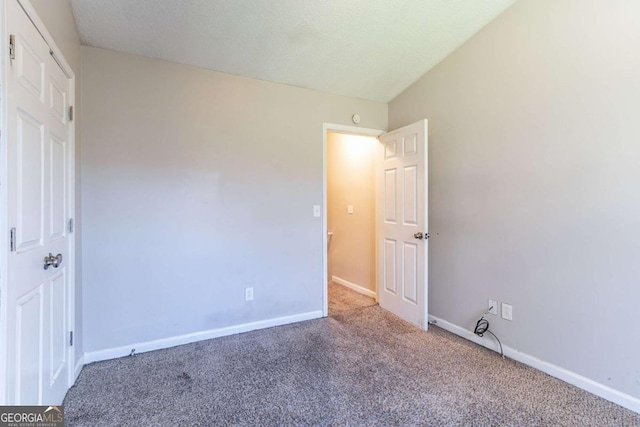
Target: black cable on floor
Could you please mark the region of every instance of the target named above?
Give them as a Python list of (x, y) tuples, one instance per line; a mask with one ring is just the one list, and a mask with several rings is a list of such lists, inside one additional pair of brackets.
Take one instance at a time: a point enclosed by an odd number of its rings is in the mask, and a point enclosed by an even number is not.
[(502, 345), (499, 339), (494, 333), (489, 330), (489, 322), (485, 318), (485, 316), (491, 309), (484, 313), (483, 315), (477, 322), (474, 330), (474, 334), (479, 335), (477, 336), (483, 337), (484, 333), (489, 333), (496, 339), (499, 344), (500, 348), (500, 353), (503, 358), (505, 357), (503, 351)]

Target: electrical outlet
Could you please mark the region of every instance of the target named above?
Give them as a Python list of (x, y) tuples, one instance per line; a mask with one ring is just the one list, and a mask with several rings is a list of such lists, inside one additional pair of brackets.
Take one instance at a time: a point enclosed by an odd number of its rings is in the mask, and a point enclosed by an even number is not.
[(503, 302), (501, 306), (502, 310), (502, 318), (506, 320), (512, 321), (512, 305), (504, 303)]
[(249, 301), (254, 299), (254, 289), (251, 287), (247, 287), (249, 288), (245, 288), (245, 301)]
[(488, 307), (488, 312), (493, 315), (498, 315), (498, 306), (497, 301), (489, 299), (487, 309)]
[(351, 215), (354, 213), (354, 209), (353, 205), (347, 205), (347, 213)]

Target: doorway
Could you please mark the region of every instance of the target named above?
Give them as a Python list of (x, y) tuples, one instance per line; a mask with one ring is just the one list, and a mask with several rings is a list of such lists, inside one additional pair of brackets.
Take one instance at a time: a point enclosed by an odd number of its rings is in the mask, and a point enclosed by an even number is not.
[(426, 330), (428, 323), (428, 121), (423, 120), (389, 132), (346, 126), (324, 124), (323, 129), (324, 148), (323, 241), (323, 315), (328, 316), (328, 282), (333, 281), (376, 299), (382, 307), (407, 321)]
[(377, 300), (376, 293), (376, 202), (376, 159), (382, 152), (377, 136), (384, 134), (383, 130), (361, 128), (350, 126), (325, 124), (323, 128), (324, 148), (324, 203), (323, 228), (324, 232), (323, 273), (323, 315), (328, 316), (328, 286), (331, 281), (347, 287)]
[(376, 225), (376, 210), (375, 163), (379, 142), (376, 137), (329, 131), (327, 135), (327, 173), (328, 281), (344, 286), (372, 298), (376, 299), (376, 241), (375, 237)]

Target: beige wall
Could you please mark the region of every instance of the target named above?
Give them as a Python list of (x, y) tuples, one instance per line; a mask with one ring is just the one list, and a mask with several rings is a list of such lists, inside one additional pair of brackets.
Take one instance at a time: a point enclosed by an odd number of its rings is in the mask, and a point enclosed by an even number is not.
[(469, 330), (486, 307), (488, 297), (513, 304), (513, 322), (490, 316), (491, 327), (504, 344), (640, 399), (640, 329), (636, 325), (640, 295), (640, 48), (640, 2), (624, 0), (591, 1), (577, 0), (521, 0), (390, 103), (390, 129), (424, 118), (429, 118), (429, 163), (430, 271), (429, 313)]
[[(323, 123), (349, 124), (354, 113), (360, 113), (363, 127), (385, 129), (387, 124), (387, 105), (250, 79), (138, 56), (85, 47), (82, 52), (83, 76), (83, 187), (84, 243), (83, 248), (84, 278), (85, 350), (93, 352), (157, 339), (298, 314), (321, 313), (323, 297), (323, 219), (313, 217), (313, 206), (323, 204)], [(254, 287), (255, 300), (244, 302), (244, 287)]]
[[(334, 232), (329, 247), (329, 279), (334, 276), (375, 292), (375, 156), (378, 140), (372, 137), (349, 135), (329, 132), (327, 138), (327, 212), (328, 230)], [(353, 205), (353, 214), (348, 214), (347, 205)]]
[(81, 43), (69, 0), (29, 0), (50, 33), (77, 76), (80, 72)]
[(76, 250), (76, 314), (75, 339), (76, 361), (81, 356), (83, 347), (82, 335), (82, 252), (81, 203), (81, 150), (82, 144), (81, 125), (82, 117), (81, 94), (81, 44), (76, 25), (69, 0), (31, 0), (31, 3), (74, 72), (75, 76), (75, 92), (76, 96), (75, 103), (75, 142), (76, 156), (75, 160), (76, 178), (76, 211), (74, 217), (76, 228), (75, 236)]

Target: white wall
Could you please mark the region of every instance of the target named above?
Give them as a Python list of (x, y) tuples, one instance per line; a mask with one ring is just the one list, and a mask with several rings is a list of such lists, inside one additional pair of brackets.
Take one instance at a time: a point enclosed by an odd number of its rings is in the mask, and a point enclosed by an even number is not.
[(81, 173), (81, 129), (82, 113), (80, 89), (82, 80), (81, 69), (81, 45), (76, 25), (69, 0), (31, 0), (31, 3), (73, 70), (75, 75), (75, 92), (76, 96), (74, 125), (75, 129), (75, 146), (76, 156), (75, 160), (76, 180), (76, 210), (74, 215), (75, 227), (76, 260), (75, 273), (76, 278), (75, 289), (76, 312), (74, 332), (75, 350), (75, 358), (77, 362), (82, 354), (83, 345), (82, 320), (82, 278), (81, 197), (80, 185)]
[[(355, 111), (362, 115), (362, 127), (386, 129), (388, 115), (386, 105), (239, 77), (142, 57), (85, 47), (82, 51), (83, 81), (83, 124), (82, 181), (85, 350), (90, 352), (194, 332), (283, 316), (322, 310), (322, 260), (323, 242), (322, 218), (313, 218), (313, 205), (322, 203), (323, 172), (322, 168), (323, 122), (348, 124)], [(255, 301), (244, 302), (244, 287), (255, 287)]]
[(486, 307), (488, 297), (513, 304), (513, 323), (491, 317), (491, 328), (507, 345), (640, 399), (640, 329), (637, 325), (640, 292), (640, 2), (627, 0), (590, 1), (580, 0), (521, 0), (411, 87), (390, 103), (390, 129), (424, 118), (429, 118), (430, 250), (429, 313), (470, 330)]
[[(375, 259), (375, 215), (376, 211), (375, 182), (375, 156), (378, 152), (378, 140), (374, 137), (329, 132), (327, 136), (327, 202), (328, 230), (333, 232), (329, 247), (330, 280), (334, 276), (375, 293), (376, 287), (375, 276), (376, 272)], [(354, 209), (352, 214), (347, 213), (347, 205), (352, 205)]]

